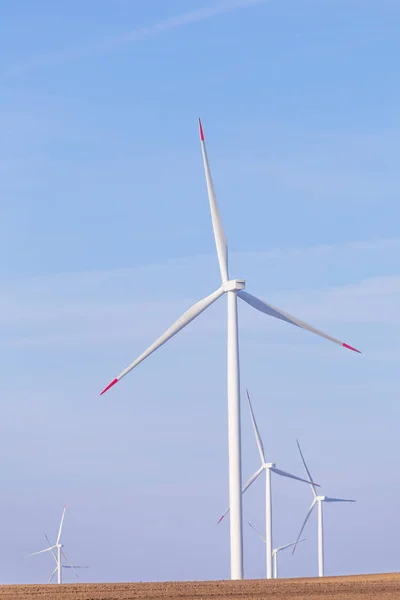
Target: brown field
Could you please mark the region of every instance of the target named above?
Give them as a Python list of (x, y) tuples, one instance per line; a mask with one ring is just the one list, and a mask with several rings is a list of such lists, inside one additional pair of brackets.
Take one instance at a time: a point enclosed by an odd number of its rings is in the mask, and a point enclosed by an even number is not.
[(234, 582), (228, 581), (149, 583), (95, 584), (63, 585), (0, 586), (0, 600), (53, 600), (157, 600), (162, 599), (197, 600), (251, 600), (255, 599), (294, 600), (367, 600), (373, 599), (386, 600), (400, 600), (400, 573), (395, 574), (365, 575), (346, 577), (334, 577), (302, 579), (289, 579), (276, 581), (250, 580)]

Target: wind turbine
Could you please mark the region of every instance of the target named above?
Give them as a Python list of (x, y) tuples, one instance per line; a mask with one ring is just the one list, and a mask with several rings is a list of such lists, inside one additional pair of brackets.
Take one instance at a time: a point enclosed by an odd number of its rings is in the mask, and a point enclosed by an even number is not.
[(239, 358), (237, 302), (238, 297), (256, 309), (268, 315), (312, 332), (351, 350), (359, 351), (345, 343), (320, 331), (300, 320), (244, 291), (245, 283), (244, 279), (230, 279), (228, 273), (228, 253), (225, 235), (217, 204), (206, 150), (204, 134), (200, 119), (199, 121), (200, 139), (214, 235), (221, 277), (221, 285), (217, 290), (191, 307), (164, 333), (110, 383), (101, 393), (102, 395), (151, 354), (197, 317), (226, 292), (228, 309), (227, 346), (228, 351), (227, 370), (228, 404), (228, 441), (229, 463), (229, 504), (231, 509), (230, 522), (231, 579), (243, 579), (243, 565), (241, 477), (240, 395)]
[[(278, 579), (278, 554), (279, 552), (295, 545), (296, 541), (273, 549), (272, 551), (273, 565), (273, 578)], [(266, 545), (267, 542), (260, 532), (249, 522), (249, 526), (256, 532)], [(297, 542), (298, 543), (305, 541), (305, 537)]]
[(306, 472), (309, 478), (309, 481), (313, 495), (313, 500), (304, 521), (293, 549), (293, 555), (296, 550), (297, 544), (307, 522), (316, 504), (318, 508), (318, 577), (324, 577), (324, 547), (323, 524), (323, 503), (332, 503), (341, 502), (354, 503), (354, 500), (330, 497), (322, 495), (317, 495), (314, 482), (311, 475), (304, 458), (299, 442), (297, 440), (297, 444), (302, 461)]
[[(281, 476), (300, 481), (308, 484), (309, 480), (304, 479), (282, 470), (276, 468), (276, 463), (266, 461), (265, 453), (263, 444), (255, 418), (248, 389), (246, 391), (250, 413), (257, 445), (261, 461), (261, 466), (249, 479), (242, 491), (242, 495), (250, 487), (263, 472), (265, 472), (266, 478), (266, 534), (265, 538), (266, 550), (266, 575), (267, 579), (273, 578), (272, 568), (273, 546), (272, 523), (272, 500), (271, 477), (271, 472)], [(229, 508), (219, 520), (219, 524), (230, 510)]]
[[(51, 545), (50, 541), (46, 534), (45, 535), (47, 541), (49, 545), (46, 549), (27, 555), (32, 556), (48, 552), (51, 552), (56, 564), (56, 566), (49, 579), (48, 582), (50, 584), (57, 572), (57, 583), (60, 584), (62, 583), (62, 568), (71, 568), (75, 573), (75, 569), (89, 568), (85, 566), (73, 566), (70, 562), (63, 549), (63, 546), (60, 542), (63, 524), (66, 510), (66, 506), (64, 506), (58, 533), (57, 540), (55, 545)], [(62, 556), (68, 564), (63, 566), (62, 562)]]

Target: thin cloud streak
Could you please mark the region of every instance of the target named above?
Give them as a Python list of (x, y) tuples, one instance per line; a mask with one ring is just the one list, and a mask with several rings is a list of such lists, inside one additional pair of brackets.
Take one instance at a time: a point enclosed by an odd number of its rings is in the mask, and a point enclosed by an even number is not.
[[(161, 297), (135, 298), (135, 290), (138, 283), (138, 276), (133, 269), (130, 278), (124, 280), (125, 292), (105, 292), (103, 287), (90, 280), (84, 285), (81, 277), (68, 280), (68, 296), (63, 298), (63, 290), (57, 286), (57, 280), (49, 281), (41, 294), (33, 293), (28, 284), (26, 288), (21, 288), (8, 299), (3, 299), (0, 323), (2, 333), (0, 347), (22, 347), (34, 345), (60, 346), (65, 344), (130, 343), (144, 344), (156, 338), (191, 305), (198, 300), (197, 296), (177, 292), (176, 298), (166, 300)], [(360, 335), (365, 324), (377, 326), (375, 337), (379, 331), (393, 340), (398, 340), (400, 285), (400, 275), (394, 275), (389, 277), (376, 277), (348, 285), (324, 289), (293, 290), (289, 292), (276, 290), (257, 293), (261, 298), (273, 298), (273, 303), (320, 328), (338, 335), (350, 325), (356, 338)], [(276, 340), (279, 335), (279, 343), (295, 340), (294, 328), (283, 328), (281, 323), (265, 318), (241, 304), (241, 328), (256, 339), (263, 338), (267, 331), (270, 340)], [(207, 318), (202, 317), (196, 322), (198, 329), (196, 336), (207, 340), (225, 331), (224, 303), (220, 301), (208, 313)]]
[[(70, 297), (62, 303), (59, 291), (48, 288), (42, 296), (47, 299), (43, 304), (34, 296), (31, 301), (28, 287), (24, 293), (13, 297), (8, 305), (4, 301), (2, 313), (8, 316), (0, 324), (2, 334), (0, 349), (24, 348), (32, 346), (47, 346), (51, 347), (105, 344), (113, 343), (145, 346), (155, 339), (191, 305), (199, 298), (194, 296), (188, 298), (182, 295), (173, 300), (166, 301), (161, 299), (131, 300), (127, 298), (138, 281), (133, 271), (127, 297), (103, 298), (99, 290), (91, 305), (87, 301), (80, 277), (72, 287)], [(284, 292), (274, 291), (273, 295), (278, 305), (315, 325), (338, 335), (348, 327), (352, 327), (354, 338), (362, 334), (361, 326), (379, 326), (374, 334), (375, 338), (379, 330), (386, 340), (386, 350), (397, 344), (400, 317), (398, 310), (400, 294), (400, 275), (388, 277), (377, 277), (349, 285), (327, 289)], [(255, 342), (284, 345), (297, 344), (295, 328), (283, 327), (281, 322), (265, 318), (241, 305), (241, 330)], [(224, 305), (220, 300), (207, 315), (202, 317), (186, 331), (196, 330), (196, 344), (213, 339), (219, 339), (225, 330), (225, 318)], [(363, 339), (367, 348), (371, 343), (371, 333)], [(261, 292), (258, 296), (268, 299), (268, 294)], [(13, 306), (18, 308), (13, 314)], [(311, 336), (308, 343), (313, 344)], [(23, 299), (29, 298), (29, 304)], [(186, 343), (192, 343), (188, 337)]]
[(136, 28), (130, 31), (107, 37), (101, 41), (66, 50), (56, 54), (49, 53), (38, 55), (26, 61), (10, 67), (3, 75), (10, 77), (20, 75), (31, 70), (70, 62), (87, 57), (103, 55), (116, 51), (121, 48), (156, 36), (169, 31), (182, 28), (189, 25), (198, 23), (242, 9), (268, 2), (269, 0), (233, 0), (223, 2), (213, 6), (205, 7), (177, 15), (152, 24), (148, 26)]
[[(216, 259), (214, 255), (206, 255), (129, 268), (48, 275), (0, 283), (0, 351), (38, 346), (57, 347), (111, 343), (144, 346), (157, 337), (191, 305), (212, 289), (207, 282), (210, 270)], [(387, 265), (400, 251), (400, 238), (394, 238), (300, 248), (286, 248), (257, 253), (232, 253), (231, 258), (243, 266), (254, 267), (251, 288), (258, 296), (338, 337), (350, 327), (351, 341), (370, 354), (371, 334), (360, 337), (363, 325), (375, 326), (374, 335), (386, 336), (386, 348), (391, 347), (392, 356), (399, 356), (393, 347), (399, 325), (400, 276), (396, 260), (387, 274), (381, 271), (380, 264)], [(297, 344), (293, 328), (286, 328), (280, 323), (260, 317), (259, 313), (241, 306), (241, 327), (255, 344), (263, 343), (267, 334), (269, 344)], [(199, 319), (195, 336), (198, 344), (205, 339), (222, 339), (225, 323), (224, 303), (220, 301), (211, 308), (206, 318)], [(284, 281), (293, 281), (294, 273), (300, 269), (316, 271), (317, 275), (300, 287), (282, 288), (272, 268), (276, 263), (285, 273)], [(320, 274), (337, 257), (336, 268), (343, 266), (340, 278), (333, 282)], [(376, 262), (376, 271), (360, 278), (358, 274), (363, 264), (370, 263), (372, 257)], [(344, 265), (354, 261), (358, 267), (345, 272)], [(193, 272), (205, 283), (198, 286), (193, 278)], [(263, 273), (270, 274), (267, 287)], [(188, 293), (187, 281), (193, 282)]]

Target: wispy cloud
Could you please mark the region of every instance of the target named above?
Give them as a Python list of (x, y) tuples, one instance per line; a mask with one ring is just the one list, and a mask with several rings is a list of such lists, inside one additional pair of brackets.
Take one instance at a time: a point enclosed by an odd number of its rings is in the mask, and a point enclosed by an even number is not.
[[(169, 326), (187, 307), (219, 285), (209, 281), (210, 268), (215, 262), (215, 257), (208, 256), (184, 261), (172, 261), (162, 265), (36, 278), (0, 285), (0, 326), (2, 337), (2, 346), (21, 347), (36, 345), (58, 346), (110, 342), (143, 345)], [(383, 240), (379, 242), (357, 243), (301, 249), (276, 250), (269, 253), (232, 255), (236, 262), (248, 265), (255, 263), (258, 274), (248, 286), (251, 291), (316, 326), (338, 335), (350, 326), (359, 329), (361, 324), (368, 324), (382, 330), (388, 325), (396, 328), (399, 324), (400, 276), (396, 270), (389, 275), (384, 275), (377, 264), (377, 274), (367, 277), (353, 277), (352, 269), (347, 276), (341, 271), (355, 257), (360, 274), (362, 264), (370, 261), (372, 255), (391, 257), (393, 252), (398, 255), (400, 240)], [(294, 273), (302, 262), (308, 268), (320, 273), (327, 268), (335, 268), (335, 258), (343, 276), (335, 284), (327, 283), (323, 276), (317, 274), (307, 286), (282, 289), (279, 285), (280, 281), (272, 273), (271, 266), (278, 261), (285, 272), (285, 280), (295, 282)], [(217, 336), (225, 328), (224, 303), (217, 303), (206, 318), (202, 318), (195, 338)], [(261, 316), (245, 308), (241, 318), (242, 329), (252, 336), (266, 336)], [(264, 321), (271, 338), (290, 343), (296, 333), (276, 321)], [(193, 278), (193, 272), (204, 281), (204, 289), (200, 289)], [(263, 274), (269, 272), (268, 288), (266, 288)]]
[(189, 25), (196, 24), (224, 15), (237, 10), (268, 2), (270, 0), (227, 0), (216, 4), (176, 15), (154, 23), (115, 35), (106, 37), (101, 40), (67, 49), (58, 53), (46, 53), (32, 57), (23, 62), (14, 65), (7, 69), (3, 76), (16, 76), (33, 69), (66, 63), (87, 57), (111, 53), (121, 48), (159, 35), (173, 30), (182, 28)]

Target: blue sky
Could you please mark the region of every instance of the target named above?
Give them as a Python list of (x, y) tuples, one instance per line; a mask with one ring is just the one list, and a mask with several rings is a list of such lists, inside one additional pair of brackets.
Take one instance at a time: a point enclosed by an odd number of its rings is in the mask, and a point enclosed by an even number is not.
[[(361, 357), (240, 306), (242, 384), (250, 389), (268, 457), (284, 469), (303, 473), (294, 440), (299, 436), (312, 473), (326, 494), (357, 498), (357, 504), (326, 507), (326, 573), (330, 574), (397, 570), (399, 514), (391, 498), (398, 497), (398, 391), (400, 267), (398, 144), (400, 136), (398, 63), (400, 7), (396, 0), (169, 1), (108, 0), (64, 3), (4, 1), (0, 22), (0, 249), (1, 357), (3, 384), (0, 447), (3, 487), (0, 502), (2, 529), (0, 582), (46, 582), (52, 568), (51, 557), (23, 558), (43, 546), (43, 531), (55, 536), (63, 505), (67, 503), (64, 543), (73, 562), (91, 565), (82, 580), (105, 581), (228, 578), (229, 574), (228, 524), (215, 525), (227, 502), (226, 341), (225, 300), (217, 303), (104, 397), (99, 391), (194, 302), (214, 290), (219, 284), (196, 120), (201, 115), (230, 253), (231, 275), (246, 278), (248, 290), (363, 350)], [(311, 501), (311, 491), (301, 484), (277, 480), (274, 490), (275, 544), (292, 542)], [(316, 520), (312, 518), (296, 557), (281, 554), (281, 575), (316, 575)], [(245, 526), (245, 576), (262, 577), (265, 572), (262, 542)], [(243, 473), (246, 479), (259, 465), (247, 408), (243, 404)], [(263, 485), (258, 481), (244, 499), (244, 519), (263, 529)]]

